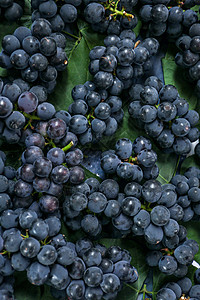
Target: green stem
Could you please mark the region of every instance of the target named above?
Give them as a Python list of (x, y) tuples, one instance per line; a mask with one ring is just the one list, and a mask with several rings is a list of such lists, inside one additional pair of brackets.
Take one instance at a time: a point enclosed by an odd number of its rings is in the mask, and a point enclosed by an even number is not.
[(137, 289), (130, 285), (126, 283), (125, 284), (125, 285), (138, 293), (139, 291)]
[(174, 171), (173, 176), (175, 176), (178, 168), (179, 166), (181, 156), (179, 154), (178, 158), (175, 170)]
[(129, 18), (133, 18), (135, 17), (131, 14), (127, 13), (124, 11), (120, 11), (116, 9), (116, 11), (114, 8), (110, 7), (109, 9), (112, 13), (113, 11), (115, 15), (125, 16), (125, 17)]
[(23, 112), (23, 115), (27, 118), (31, 120), (42, 120), (40, 118), (34, 115), (26, 114), (28, 113)]
[(71, 58), (74, 51), (80, 42), (82, 38), (81, 36), (80, 36), (75, 43), (73, 47), (70, 52), (70, 54), (68, 58), (69, 62)]
[(152, 210), (151, 208), (146, 205), (142, 204), (141, 207), (141, 209), (145, 210), (149, 212), (153, 211)]
[(159, 177), (163, 179), (167, 184), (170, 182), (168, 181), (160, 174), (159, 173)]
[(0, 253), (2, 255), (8, 254), (8, 252), (9, 251), (5, 250), (4, 251)]
[(61, 31), (64, 33), (78, 40), (79, 39), (81, 38), (79, 37), (78, 37), (68, 32), (64, 31)]
[(48, 143), (49, 144), (54, 148), (56, 148), (56, 147), (55, 143), (51, 140), (49, 140)]
[(63, 148), (62, 149), (64, 152), (68, 151), (74, 144), (72, 140), (70, 143)]

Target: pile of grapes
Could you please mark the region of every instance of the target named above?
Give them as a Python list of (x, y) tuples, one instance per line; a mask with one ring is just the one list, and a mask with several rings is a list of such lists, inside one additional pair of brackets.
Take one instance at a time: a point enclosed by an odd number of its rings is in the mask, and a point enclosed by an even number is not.
[[(35, 299), (88, 300), (134, 299), (169, 300), (200, 300), (200, 270), (198, 229), (200, 218), (200, 149), (199, 136), (200, 66), (200, 0), (186, 0), (182, 2), (171, 0), (31, 0), (31, 7), (24, 1), (0, 0), (0, 14), (2, 18), (2, 34), (0, 58), (0, 165), (0, 300), (22, 300), (32, 298), (37, 290), (39, 296)], [(161, 64), (163, 58), (173, 65), (173, 71), (168, 71), (174, 80), (170, 82)], [(30, 23), (22, 14), (29, 11)], [(185, 90), (184, 83), (189, 86), (191, 93)], [(152, 285), (152, 281), (157, 282), (157, 288)], [(27, 293), (22, 290), (27, 285)], [(3, 31), (6, 24), (6, 35)]]

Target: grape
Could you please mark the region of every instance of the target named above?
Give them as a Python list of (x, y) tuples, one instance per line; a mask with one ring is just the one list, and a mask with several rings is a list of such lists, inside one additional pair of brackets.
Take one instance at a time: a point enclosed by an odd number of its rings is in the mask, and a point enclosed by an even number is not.
[(170, 213), (168, 209), (166, 207), (162, 206), (157, 206), (153, 208), (150, 214), (151, 218), (151, 221), (157, 226), (163, 226), (167, 224), (170, 218)]
[(52, 139), (61, 139), (65, 136), (66, 130), (66, 123), (61, 119), (54, 118), (50, 120), (49, 121), (47, 127), (47, 132), (48, 136)]
[(14, 253), (11, 258), (11, 264), (13, 268), (17, 271), (25, 271), (29, 266), (31, 262), (31, 260), (27, 258), (22, 256), (20, 253), (21, 252), (16, 252), (18, 253)]
[(36, 175), (40, 177), (48, 177), (51, 172), (52, 168), (52, 163), (49, 159), (40, 157), (41, 158), (36, 159), (33, 164), (33, 170)]
[(47, 279), (50, 272), (50, 270), (48, 266), (44, 266), (41, 264), (37, 262), (34, 262), (28, 267), (27, 272), (27, 277), (30, 282), (35, 285), (40, 285), (44, 284)]
[(76, 192), (78, 193), (75, 193), (71, 196), (69, 200), (70, 206), (73, 210), (78, 211), (80, 211), (86, 208), (88, 203), (88, 200), (86, 196), (82, 193)]
[(126, 282), (130, 282), (132, 283), (138, 280), (138, 275), (137, 270), (133, 267), (127, 262), (122, 260), (116, 263), (115, 262), (114, 269), (114, 274), (118, 276), (116, 277), (119, 277), (119, 279)]
[(102, 290), (106, 293), (113, 293), (119, 290), (120, 285), (120, 281), (118, 277), (115, 274), (109, 273), (103, 275), (103, 280), (101, 284), (100, 285)]
[(103, 290), (102, 292), (101, 288), (97, 287), (98, 288), (92, 287), (86, 287), (85, 294), (85, 299), (88, 300), (94, 299), (99, 300), (101, 300), (103, 296)]
[(67, 288), (67, 294), (70, 299), (75, 299), (73, 300), (78, 299), (76, 300), (81, 299), (82, 299), (84, 295), (85, 291), (85, 286), (83, 281), (81, 280), (75, 280), (71, 281), (71, 282)]
[(29, 92), (23, 92), (18, 99), (18, 103), (19, 109), (24, 111), (26, 113), (30, 113), (34, 111), (37, 107), (38, 103), (38, 98), (33, 93)]
[(119, 230), (125, 231), (130, 229), (132, 225), (132, 220), (125, 215), (121, 213), (122, 214), (120, 214), (116, 217), (112, 219), (112, 222), (115, 228), (117, 228)]
[(33, 222), (31, 227), (30, 230), (30, 234), (34, 237), (40, 240), (42, 240), (46, 238), (48, 236), (48, 232), (49, 228), (47, 223), (41, 219), (37, 219), (37, 220)]
[(7, 98), (3, 96), (1, 96), (0, 99), (0, 118), (4, 118), (8, 117), (11, 113), (13, 109), (13, 106), (10, 100)]
[(36, 257), (40, 250), (40, 244), (35, 238), (31, 237), (30, 237), (23, 240), (20, 246), (20, 250), (21, 254), (25, 257), (30, 258)]
[(13, 35), (7, 35), (3, 37), (2, 43), (2, 47), (3, 47), (5, 52), (10, 55), (16, 50), (20, 48), (20, 43), (18, 39)]
[(83, 278), (86, 285), (87, 283), (87, 286), (91, 287), (95, 287), (100, 286), (98, 285), (102, 282), (103, 278), (103, 273), (100, 268), (96, 267), (91, 267), (85, 270), (87, 271), (84, 272), (84, 276)]
[(144, 236), (147, 242), (151, 244), (156, 244), (160, 242), (162, 240), (163, 236), (163, 231), (161, 227), (158, 227), (152, 224), (149, 225), (149, 226), (145, 228), (144, 232)]
[(40, 4), (39, 7), (39, 11), (42, 17), (46, 19), (49, 18), (53, 17), (56, 13), (57, 11), (57, 5), (51, 0), (47, 1), (44, 1), (46, 2)]
[(28, 68), (29, 56), (24, 50), (19, 49), (12, 52), (12, 53), (10, 57), (11, 63), (16, 69), (25, 69), (27, 66)]
[(104, 8), (101, 4), (95, 3), (91, 3), (87, 5), (84, 11), (84, 15), (87, 22), (90, 23), (97, 23), (101, 22), (104, 16), (105, 12)]
[(180, 245), (180, 246), (176, 248), (174, 252), (174, 256), (175, 256), (178, 262), (184, 265), (192, 263), (194, 257), (193, 254), (191, 247), (186, 245)]
[(75, 251), (72, 249), (66, 246), (62, 246), (64, 247), (59, 248), (58, 253), (57, 252), (58, 256), (57, 260), (61, 265), (66, 266), (72, 264), (76, 256), (77, 256)]
[(171, 289), (167, 288), (163, 288), (160, 290), (159, 291), (156, 298), (158, 300), (163, 300), (165, 299), (174, 300), (176, 299), (176, 295)]
[(30, 57), (29, 64), (32, 70), (39, 71), (43, 71), (47, 68), (48, 64), (48, 61), (46, 57), (40, 53), (36, 53), (34, 54)]
[(38, 252), (37, 258), (40, 263), (46, 266), (51, 265), (55, 262), (57, 258), (57, 254), (56, 250), (53, 246), (49, 245), (44, 245), (39, 253)]
[(58, 211), (59, 206), (59, 202), (57, 198), (53, 196), (49, 195), (46, 195), (42, 196), (39, 200), (39, 204), (41, 211), (45, 212), (46, 213), (52, 213), (56, 211), (57, 209)]

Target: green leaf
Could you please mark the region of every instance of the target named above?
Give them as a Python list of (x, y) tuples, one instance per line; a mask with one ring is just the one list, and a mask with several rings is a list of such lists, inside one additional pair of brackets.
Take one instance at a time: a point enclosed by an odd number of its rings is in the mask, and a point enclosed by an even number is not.
[(189, 167), (195, 167), (199, 168), (199, 159), (194, 155), (193, 155), (189, 157), (184, 160), (181, 166), (181, 174), (184, 174)]

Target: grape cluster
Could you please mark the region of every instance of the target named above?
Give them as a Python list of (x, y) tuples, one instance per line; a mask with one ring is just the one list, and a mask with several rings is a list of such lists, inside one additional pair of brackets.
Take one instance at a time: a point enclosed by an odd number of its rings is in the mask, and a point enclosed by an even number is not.
[(107, 89), (113, 93), (119, 95), (123, 89), (129, 88), (136, 79), (141, 79), (141, 77), (147, 77), (153, 66), (153, 58), (157, 53), (159, 49), (159, 42), (154, 38), (147, 38), (142, 41), (136, 39), (135, 33), (132, 30), (128, 29), (122, 31), (119, 36), (115, 34), (109, 35), (104, 39), (104, 46), (95, 46), (90, 52), (90, 61), (89, 70), (92, 75), (94, 75), (94, 82), (99, 89)]
[(101, 140), (103, 136), (112, 136), (117, 130), (118, 124), (122, 122), (124, 114), (122, 107), (122, 100), (117, 96), (113, 96), (114, 93), (110, 93), (103, 89), (99, 89), (92, 81), (88, 81), (83, 85), (76, 85), (72, 90), (72, 97), (74, 102), (68, 107), (68, 111), (72, 117), (69, 123), (69, 127), (70, 131), (77, 135), (80, 143), (83, 145), (90, 143), (95, 143)]
[(49, 0), (41, 1), (43, 0), (31, 0), (31, 5), (33, 10), (32, 17), (32, 22), (33, 22), (38, 19), (43, 18), (47, 20), (51, 25), (52, 31), (55, 32), (61, 32), (66, 31), (66, 32), (70, 31), (68, 27), (72, 28), (77, 19), (78, 14), (77, 9), (80, 5), (82, 1), (83, 0), (67, 0), (63, 1), (61, 0), (57, 1)]
[(179, 155), (187, 155), (191, 150), (192, 142), (197, 141), (199, 137), (199, 130), (195, 127), (198, 123), (199, 119), (199, 113), (193, 110), (189, 110), (189, 103), (184, 99), (180, 97), (175, 86), (171, 85), (164, 85), (156, 76), (152, 76), (147, 78), (144, 84), (145, 85), (137, 84), (132, 85), (129, 91), (129, 95), (132, 102), (129, 104), (129, 111), (130, 117), (137, 121), (136, 125), (145, 130), (148, 135), (154, 139), (158, 146), (168, 152), (174, 152)]
[(159, 170), (156, 164), (157, 159), (157, 155), (152, 149), (151, 142), (147, 139), (141, 136), (137, 138), (132, 142), (131, 140), (124, 138), (117, 141), (115, 145), (115, 150), (109, 150), (102, 153), (101, 166), (105, 173), (109, 175), (114, 174), (127, 181), (133, 181), (140, 182), (144, 179), (156, 179), (159, 174)]
[(53, 90), (56, 84), (56, 80), (59, 72), (65, 70), (68, 62), (66, 54), (64, 50), (66, 46), (66, 38), (60, 33), (52, 33), (51, 24), (45, 19), (38, 19), (31, 25), (31, 30), (26, 27), (18, 27), (15, 31), (13, 35), (7, 35), (3, 37), (2, 44), (3, 49), (0, 54), (0, 67), (10, 70), (19, 70), (19, 77), (21, 77), (27, 82), (41, 85)]
[(199, 247), (198, 243), (194, 240), (187, 239), (187, 232), (185, 227), (179, 224), (172, 219), (165, 227), (164, 232), (165, 230), (165, 235), (162, 241), (155, 245), (148, 243), (149, 252), (147, 253), (146, 260), (147, 264), (152, 267), (158, 267), (161, 272), (166, 275), (173, 275), (179, 278), (186, 276), (188, 272), (188, 267), (193, 263), (194, 257), (197, 253), (199, 251)]
[[(81, 299), (84, 295), (86, 300), (97, 295), (97, 299), (106, 299), (115, 298), (122, 287), (124, 282), (129, 283), (135, 282), (138, 278), (137, 270), (130, 264), (132, 259), (130, 253), (117, 246), (113, 246), (107, 249), (102, 245), (93, 243), (88, 239), (77, 240), (76, 244), (66, 241), (65, 237), (60, 233), (61, 227), (61, 217), (58, 199), (62, 189), (63, 173), (60, 165), (59, 159), (63, 160), (64, 153), (58, 156), (59, 148), (53, 148), (47, 152), (46, 159), (41, 153), (45, 142), (39, 134), (33, 134), (28, 137), (26, 141), (27, 148), (22, 155), (22, 161), (27, 160), (16, 172), (14, 168), (5, 165), (6, 157), (4, 153), (0, 151), (0, 201), (0, 211), (1, 215), (0, 222), (0, 298), (4, 295), (11, 297), (14, 283), (11, 276), (16, 272), (26, 271), (28, 280), (33, 284), (39, 286), (45, 284), (50, 285), (52, 294), (55, 298), (66, 299), (67, 296), (74, 300)], [(81, 181), (76, 177), (78, 173), (74, 172), (70, 177), (74, 189), (80, 189)], [(44, 190), (44, 186), (48, 185), (48, 178), (51, 169), (51, 182), (48, 190)], [(66, 160), (73, 160), (73, 150)], [(58, 167), (60, 172), (55, 173)], [(36, 192), (32, 193), (33, 187)], [(51, 168), (51, 164), (56, 167)]]
[(162, 299), (175, 300), (181, 299), (185, 300), (189, 299), (193, 300), (199, 299), (200, 289), (200, 285), (198, 284), (193, 285), (191, 280), (187, 277), (185, 277), (175, 282), (169, 282), (164, 285), (158, 292), (156, 296), (156, 300), (164, 300)]
[(200, 4), (200, 0), (183, 1), (183, 8), (174, 1), (174, 4), (170, 5), (173, 1), (167, 0), (159, 1), (161, 0), (154, 0), (152, 1), (145, 0), (141, 1), (143, 5), (140, 9), (140, 15), (141, 19), (144, 24), (143, 25), (147, 32), (147, 35), (152, 36), (158, 37), (164, 35), (168, 38), (174, 40), (178, 38), (181, 34), (189, 29), (191, 25), (192, 25), (198, 21), (198, 14), (193, 10), (187, 8)]
[(85, 6), (83, 15), (85, 20), (90, 23), (93, 30), (102, 33), (106, 32), (108, 34), (106, 35), (113, 34), (119, 35), (121, 31), (125, 29), (129, 29), (133, 30), (136, 26), (138, 24), (138, 20), (136, 15), (132, 13), (132, 12), (138, 1), (139, 0), (134, 0), (130, 1), (128, 0), (114, 1), (110, 0), (106, 1), (98, 1), (82, 0)]
[(197, 95), (199, 98), (200, 92), (200, 55), (199, 57), (200, 51), (200, 25), (198, 22), (193, 24), (189, 28), (188, 32), (177, 39), (176, 44), (177, 47), (179, 51), (176, 55), (175, 57), (175, 61), (178, 66), (185, 70), (186, 73), (185, 76), (190, 82), (194, 82), (196, 85), (196, 89)]
[[(54, 216), (50, 216), (44, 219), (39, 216), (39, 212), (32, 208), (27, 209), (5, 210), (1, 216), (1, 233), (0, 237), (2, 254), (1, 252), (0, 257), (1, 262), (0, 269), (0, 274), (3, 282), (0, 286), (0, 295), (4, 293), (10, 293), (11, 285), (5, 286), (8, 276), (10, 276), (16, 271), (20, 272), (26, 271), (29, 282), (34, 285), (39, 286), (46, 284), (50, 286), (52, 295), (59, 299), (65, 299), (68, 297), (75, 300), (84, 298), (85, 299), (110, 299), (114, 299), (123, 286), (123, 283), (132, 283), (138, 280), (138, 272), (131, 264), (132, 257), (128, 251), (116, 246), (108, 248), (100, 244), (94, 245), (90, 240), (86, 239), (78, 240), (75, 244), (67, 241), (63, 235), (59, 233), (61, 226), (60, 220)], [(6, 289), (1, 291), (2, 287)]]
[[(59, 199), (62, 195), (63, 191), (63, 187), (68, 181), (75, 184), (80, 184), (84, 179), (84, 170), (79, 165), (83, 159), (83, 154), (81, 150), (73, 146), (73, 140), (65, 148), (59, 148), (59, 146), (52, 148), (44, 153), (44, 149), (45, 139), (39, 133), (34, 133), (26, 138), (25, 143), (27, 147), (25, 151), (22, 154), (22, 164), (17, 171), (17, 180), (14, 186), (14, 193), (16, 197), (16, 201), (21, 202), (31, 203), (36, 196), (41, 209), (45, 213), (53, 213), (59, 211)], [(47, 132), (50, 133), (61, 130), (63, 120), (54, 118), (48, 122), (47, 128)]]
[(94, 76), (93, 81), (87, 82), (83, 85), (78, 85), (73, 88), (72, 95), (74, 102), (70, 105), (68, 110), (71, 115), (73, 115), (69, 125), (71, 131), (79, 136), (79, 140), (82, 145), (92, 142), (98, 142), (104, 136), (111, 136), (117, 131), (118, 125), (122, 122), (124, 115), (122, 107), (122, 100), (119, 96), (122, 94), (123, 90), (130, 87), (134, 78), (140, 78), (148, 73), (152, 66), (152, 57), (157, 53), (159, 46), (157, 39), (147, 38), (134, 49), (138, 42), (135, 42), (136, 37), (133, 31), (129, 30), (123, 30), (119, 37), (116, 35), (109, 35), (104, 39), (105, 46), (97, 46), (92, 49), (89, 54), (90, 60), (89, 71)]
[(200, 186), (199, 182), (200, 176), (200, 171), (198, 168), (194, 167), (189, 167), (191, 168), (187, 169), (184, 175), (176, 175), (171, 179), (171, 183), (173, 184), (176, 191), (178, 197), (177, 200), (177, 204), (181, 206), (183, 209), (183, 216), (182, 220), (183, 222), (187, 222), (193, 219), (197, 218), (197, 220), (200, 215)]
[(22, 17), (24, 8), (24, 4), (25, 4), (24, 0), (15, 0), (17, 1), (11, 0), (1, 0), (0, 3), (0, 16), (4, 18), (8, 21), (11, 22), (15, 22), (19, 20)]
[(97, 238), (103, 232), (111, 232), (117, 236), (125, 236), (132, 233), (133, 236), (144, 236), (145, 240), (152, 245), (156, 245), (162, 241), (169, 239), (170, 235), (178, 237), (179, 226), (177, 222), (183, 219), (183, 210), (181, 206), (177, 204), (177, 194), (173, 185), (169, 184), (162, 185), (156, 180), (151, 179), (145, 181), (142, 185), (134, 181), (126, 184), (122, 191), (117, 181), (112, 179), (107, 179), (99, 183), (97, 179), (93, 178), (88, 178), (83, 184), (72, 186), (63, 204), (64, 219), (67, 226), (73, 230), (77, 230), (81, 229), (90, 236)]

